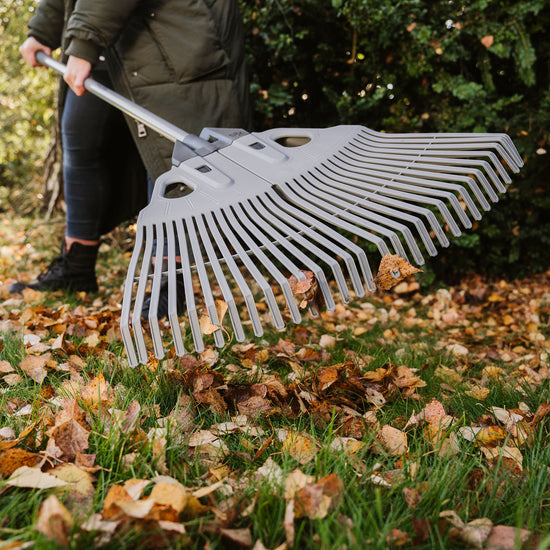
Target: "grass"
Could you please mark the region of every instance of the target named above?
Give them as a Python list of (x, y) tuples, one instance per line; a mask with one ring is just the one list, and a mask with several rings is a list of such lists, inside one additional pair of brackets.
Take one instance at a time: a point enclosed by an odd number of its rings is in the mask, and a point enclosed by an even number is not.
[[(38, 548), (59, 548), (61, 539), (35, 529), (40, 507), (52, 493), (70, 509), (74, 522), (68, 534), (68, 548), (98, 547), (111, 548), (230, 548), (245, 544), (236, 542), (237, 530), (248, 530), (250, 547), (307, 549), (358, 548), (384, 549), (393, 547), (456, 549), (468, 546), (463, 532), (442, 519), (440, 513), (453, 510), (464, 523), (487, 517), (494, 525), (530, 530), (533, 549), (549, 548), (550, 516), (549, 447), (549, 415), (534, 423), (532, 413), (550, 400), (547, 358), (548, 318), (539, 315), (538, 339), (531, 340), (523, 326), (496, 333), (490, 317), (501, 327), (503, 315), (522, 312), (514, 303), (494, 309), (490, 302), (475, 314), (477, 330), (466, 332), (468, 325), (435, 323), (431, 317), (436, 296), (428, 290), (410, 295), (373, 295), (369, 331), (356, 331), (366, 323), (358, 318), (362, 304), (351, 304), (352, 315), (341, 320), (328, 315), (282, 333), (269, 332), (255, 344), (256, 358), (251, 360), (240, 349), (228, 344), (211, 367), (185, 368), (172, 358), (133, 369), (125, 368), (124, 352), (119, 341), (101, 342), (102, 351), (86, 345), (87, 332), (74, 329), (86, 318), (98, 318), (102, 305), (94, 305), (97, 297), (85, 297), (85, 310), (65, 323), (66, 345), (52, 353), (57, 365), (69, 363), (73, 354), (81, 357), (84, 365), (63, 370), (50, 369), (42, 385), (23, 374), (18, 364), (29, 353), (22, 337), (34, 329), (46, 343), (56, 336), (55, 324), (2, 331), (0, 361), (7, 361), (21, 377), (21, 382), (12, 386), (0, 380), (0, 428), (11, 428), (17, 436), (30, 426), (36, 426), (15, 447), (43, 455), (62, 407), (59, 398), (77, 394), (89, 445), (83, 454), (94, 455), (93, 490), (85, 506), (68, 490), (9, 487), (6, 474), (0, 481), (0, 549), (31, 542)], [(191, 500), (175, 519), (186, 531), (176, 535), (156, 520), (125, 517), (115, 534), (102, 539), (99, 532), (82, 529), (87, 516), (103, 513), (112, 487), (136, 480), (151, 480), (140, 498), (149, 496), (159, 475), (169, 476), (184, 485), (189, 496), (222, 481), (220, 488)], [(344, 375), (325, 391), (318, 381), (325, 368), (349, 363), (364, 375), (403, 364), (426, 384), (417, 388), (399, 387), (391, 376), (376, 386), (384, 395), (387, 403), (376, 409)], [(288, 394), (268, 393), (269, 410), (256, 413), (246, 408), (246, 430), (221, 434), (222, 450), (192, 446), (192, 439), (202, 431), (216, 432), (218, 424), (236, 420), (254, 387), (266, 385), (274, 376)], [(455, 454), (443, 457), (430, 438), (428, 425), (423, 422), (404, 428), (408, 420), (435, 398), (455, 420), (443, 437), (459, 440)], [(488, 460), (485, 447), (515, 445), (514, 435), (493, 417), (493, 406), (523, 411), (528, 440), (518, 446), (523, 460), (522, 467), (498, 453)], [(100, 301), (103, 306), (116, 297), (124, 270), (113, 244), (100, 267)], [(15, 322), (26, 308), (42, 308), (49, 318), (66, 303), (70, 312), (83, 303), (73, 297), (56, 294), (43, 303), (0, 305), (2, 320)], [(290, 499), (285, 482), (300, 471), (309, 477), (310, 502), (295, 494), (294, 521), (287, 522)], [(380, 429), (388, 425), (407, 434), (407, 452), (393, 453), (378, 444)], [(505, 436), (486, 445), (463, 439), (461, 429), (485, 426), (499, 428)], [(101, 372), (111, 392), (100, 404), (82, 396)], [(224, 398), (225, 408), (208, 401), (197, 384), (203, 373), (217, 380), (211, 387)], [(315, 450), (308, 461), (292, 446), (289, 433), (306, 438)], [(532, 301), (547, 294), (547, 277), (518, 284), (532, 285)], [(281, 337), (297, 346), (291, 359), (273, 350)], [(338, 492), (321, 493), (320, 482), (333, 474), (338, 478)], [(129, 409), (138, 402), (139, 416), (133, 429), (123, 429)], [(319, 346), (321, 334), (335, 334), (338, 339), (334, 348), (324, 349)], [(468, 357), (452, 354), (446, 345), (459, 342), (469, 347)], [(14, 276), (13, 264), (0, 265), (0, 281)], [(278, 482), (261, 473), (270, 463), (277, 466)], [(342, 437), (358, 444), (352, 451), (341, 451)], [(324, 496), (328, 509), (324, 517), (314, 499)], [(51, 460), (41, 470), (77, 460)], [(310, 513), (300, 513), (297, 501), (311, 505)], [(409, 309), (415, 308), (417, 323), (407, 323)], [(498, 283), (485, 281), (490, 293), (499, 291)], [(489, 391), (483, 398), (471, 391), (479, 386)], [(6, 439), (0, 439), (0, 465), (5, 451)], [(377, 426), (368, 421), (370, 411), (376, 412)], [(313, 360), (299, 354), (300, 349), (310, 350)], [(487, 367), (500, 369), (495, 377), (487, 374)], [(507, 349), (515, 354), (511, 361), (503, 354)], [(502, 358), (486, 353), (494, 347)], [(509, 539), (510, 549), (522, 547)], [(5, 233), (2, 244), (12, 245)], [(20, 413), (29, 404), (30, 414)]]

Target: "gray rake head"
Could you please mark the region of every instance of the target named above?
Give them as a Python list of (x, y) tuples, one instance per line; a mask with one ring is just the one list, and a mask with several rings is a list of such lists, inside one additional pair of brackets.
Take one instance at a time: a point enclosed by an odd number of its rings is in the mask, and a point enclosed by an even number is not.
[[(192, 350), (185, 343), (184, 334), (188, 326), (195, 351), (206, 349), (200, 319), (205, 313), (216, 330), (211, 335), (216, 346), (223, 346), (226, 338), (216, 305), (216, 298), (224, 300), (236, 341), (245, 340), (244, 326), (250, 325), (255, 336), (263, 335), (261, 311), (268, 310), (275, 328), (284, 329), (286, 316), (298, 324), (302, 317), (288, 279), (292, 274), (301, 281), (305, 269), (313, 272), (328, 310), (336, 308), (329, 280), (334, 279), (342, 301), (348, 303), (353, 292), (359, 298), (375, 288), (373, 273), (367, 254), (376, 248), (381, 256), (393, 252), (421, 266), (424, 262), (423, 252), (435, 257), (436, 245), (449, 246), (446, 230), (457, 237), (495, 203), (511, 179), (503, 166), (516, 173), (524, 163), (507, 134), (384, 134), (359, 126), (341, 126), (325, 129), (279, 129), (249, 134), (240, 131), (205, 129), (200, 137), (224, 146), (204, 156), (189, 156), (157, 180), (151, 203), (139, 214), (135, 244), (126, 279), (121, 316), (121, 330), (130, 366), (149, 361), (148, 343), (151, 339), (156, 358), (162, 359), (170, 342), (164, 342), (157, 310), (162, 285), (168, 287), (168, 324), (175, 353), (180, 356)], [(167, 188), (174, 183), (184, 184), (187, 195), (174, 198), (165, 197)], [(186, 315), (178, 315), (177, 293), (184, 289)], [(140, 318), (144, 302), (150, 296), (149, 319)], [(311, 315), (318, 314), (314, 306), (310, 306)]]

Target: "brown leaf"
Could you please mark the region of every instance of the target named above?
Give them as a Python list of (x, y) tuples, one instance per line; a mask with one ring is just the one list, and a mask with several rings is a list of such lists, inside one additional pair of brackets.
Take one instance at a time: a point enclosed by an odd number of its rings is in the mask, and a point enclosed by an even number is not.
[(80, 396), (89, 408), (95, 412), (98, 411), (100, 404), (103, 406), (110, 405), (113, 397), (113, 393), (109, 385), (101, 373), (99, 373), (94, 379), (81, 389)]
[(14, 471), (23, 466), (31, 467), (36, 466), (40, 459), (40, 455), (26, 451), (26, 450), (18, 448), (11, 448), (0, 453), (0, 476), (5, 477), (10, 476)]
[(469, 522), (464, 528), (460, 530), (460, 538), (468, 544), (476, 548), (481, 548), (488, 537), (493, 526), (492, 521), (487, 518), (480, 518)]
[(68, 461), (73, 461), (78, 453), (83, 453), (88, 447), (89, 432), (82, 427), (79, 423), (71, 419), (64, 423), (55, 427), (52, 434), (52, 439), (54, 440), (56, 447), (62, 451), (63, 458)]
[(382, 259), (379, 266), (378, 272), (374, 280), (376, 285), (383, 290), (389, 290), (410, 275), (423, 271), (408, 263), (405, 259), (397, 255), (386, 254)]
[(322, 368), (317, 372), (317, 376), (319, 387), (318, 386), (319, 391), (323, 392), (339, 379), (339, 372), (336, 367), (332, 366), (333, 367)]
[(223, 528), (219, 530), (219, 534), (224, 538), (239, 546), (244, 547), (248, 547), (252, 546), (253, 541), (251, 532), (249, 528), (232, 529)]
[(215, 306), (218, 319), (219, 325), (214, 324), (211, 319), (209, 315), (201, 315), (199, 322), (201, 330), (204, 334), (208, 335), (220, 330), (226, 313), (228, 309), (228, 306), (226, 302), (218, 299), (219, 300), (215, 300)]
[(1, 378), (11, 387), (21, 383), (23, 379), (19, 374), (15, 373), (11, 374), (7, 374)]
[(384, 450), (392, 456), (399, 456), (407, 452), (408, 447), (407, 440), (407, 435), (403, 432), (389, 425), (384, 425), (376, 437), (376, 440), (380, 443)]
[(541, 403), (537, 409), (533, 418), (532, 423), (533, 425), (537, 425), (544, 417), (550, 413), (550, 403)]
[(296, 493), (295, 500), (295, 518), (306, 517), (313, 519), (322, 519), (327, 516), (331, 502), (331, 498), (323, 494), (323, 489), (320, 485), (314, 484), (309, 484), (302, 488)]
[(411, 540), (406, 532), (400, 529), (396, 528), (392, 528), (388, 533), (386, 537), (386, 540), (389, 547), (399, 546), (403, 546), (409, 544)]
[(532, 533), (530, 531), (510, 526), (504, 526), (500, 525), (493, 527), (486, 541), (485, 550), (513, 550), (518, 547), (516, 541), (520, 542), (519, 547), (523, 548), (523, 544), (527, 542)]
[(60, 547), (68, 546), (69, 541), (69, 535), (72, 529), (73, 521), (71, 514), (63, 504), (61, 504), (55, 495), (50, 495), (42, 504), (40, 508), (35, 526), (35, 529), (54, 541)]
[(40, 356), (30, 355), (26, 356), (19, 364), (19, 367), (31, 378), (37, 383), (41, 385), (47, 374), (46, 364), (53, 359), (50, 353), (49, 353)]
[(208, 405), (212, 411), (222, 417), (227, 411), (227, 404), (224, 400), (220, 393), (214, 389), (210, 388), (206, 390), (201, 392), (194, 392), (193, 396), (196, 400), (199, 403)]
[(12, 372), (15, 370), (14, 369), (8, 361), (3, 360), (1, 361), (0, 362), (0, 373), (7, 373)]

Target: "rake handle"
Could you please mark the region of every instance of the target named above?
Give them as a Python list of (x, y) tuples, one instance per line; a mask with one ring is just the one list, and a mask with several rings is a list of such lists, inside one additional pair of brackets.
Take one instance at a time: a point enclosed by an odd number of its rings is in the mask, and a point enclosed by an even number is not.
[[(133, 118), (144, 124), (151, 129), (173, 142), (183, 142), (188, 147), (194, 151), (207, 149), (211, 148), (210, 143), (192, 134), (188, 133), (137, 104), (96, 81), (89, 76), (84, 82), (84, 86), (86, 90)], [(66, 65), (52, 58), (42, 51), (38, 51), (35, 56), (37, 61), (41, 64), (50, 68), (62, 75), (64, 75), (67, 69)]]

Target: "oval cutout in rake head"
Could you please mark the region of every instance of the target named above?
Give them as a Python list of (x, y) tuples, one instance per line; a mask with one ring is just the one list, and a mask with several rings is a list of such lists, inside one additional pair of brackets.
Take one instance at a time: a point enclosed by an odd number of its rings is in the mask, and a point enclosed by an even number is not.
[(303, 146), (311, 141), (311, 138), (307, 136), (282, 136), (275, 140), (278, 144), (284, 147), (290, 148)]

